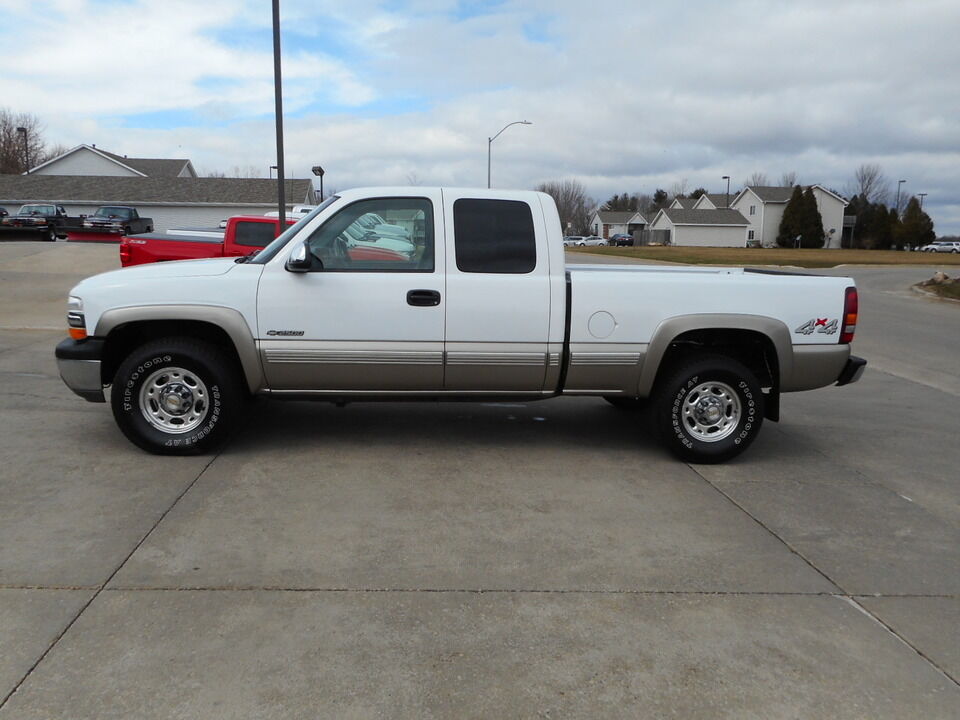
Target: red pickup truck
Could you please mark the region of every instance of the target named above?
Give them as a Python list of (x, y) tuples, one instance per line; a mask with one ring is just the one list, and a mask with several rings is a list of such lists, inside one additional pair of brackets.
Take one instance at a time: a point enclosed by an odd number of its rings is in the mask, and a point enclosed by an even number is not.
[[(237, 216), (229, 218), (222, 237), (212, 231), (204, 234), (164, 234), (154, 233), (125, 236), (120, 241), (120, 260), (123, 267), (154, 262), (221, 257), (240, 257), (254, 254), (271, 242), (279, 233), (279, 221), (278, 217), (258, 216)], [(353, 260), (377, 260), (400, 261), (408, 260), (409, 256), (400, 251), (383, 247), (375, 247), (373, 243), (348, 237), (345, 241), (347, 255)], [(295, 224), (301, 218), (287, 218), (287, 226)]]

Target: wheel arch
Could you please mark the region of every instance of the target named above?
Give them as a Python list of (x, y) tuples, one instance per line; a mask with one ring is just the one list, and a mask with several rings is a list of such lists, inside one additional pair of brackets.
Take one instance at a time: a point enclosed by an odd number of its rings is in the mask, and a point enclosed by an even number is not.
[(793, 357), (791, 338), (787, 326), (780, 321), (766, 316), (733, 314), (692, 314), (666, 319), (656, 328), (644, 358), (638, 389), (639, 396), (649, 396), (662, 373), (675, 361), (699, 348), (721, 353), (740, 361), (753, 371), (765, 386), (769, 385), (777, 392), (785, 377), (792, 373)]
[(120, 308), (107, 311), (99, 319), (94, 335), (105, 339), (101, 371), (104, 384), (109, 384), (123, 359), (134, 348), (150, 340), (166, 336), (192, 337), (215, 345), (226, 351), (236, 362), (251, 393), (258, 392), (264, 385), (263, 371), (252, 332), (242, 315), (232, 308), (210, 306), (163, 305)]

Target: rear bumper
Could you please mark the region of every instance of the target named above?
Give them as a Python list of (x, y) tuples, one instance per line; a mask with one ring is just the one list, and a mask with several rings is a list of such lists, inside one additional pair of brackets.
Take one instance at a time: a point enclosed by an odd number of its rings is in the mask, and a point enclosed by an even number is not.
[(841, 386), (856, 382), (860, 379), (867, 364), (865, 359), (855, 356), (851, 356), (844, 367), (837, 379), (836, 385)]
[(77, 395), (91, 402), (106, 402), (101, 379), (101, 360), (104, 343), (102, 339), (94, 338), (78, 341), (68, 338), (60, 342), (56, 347), (55, 353), (60, 375), (65, 384)]

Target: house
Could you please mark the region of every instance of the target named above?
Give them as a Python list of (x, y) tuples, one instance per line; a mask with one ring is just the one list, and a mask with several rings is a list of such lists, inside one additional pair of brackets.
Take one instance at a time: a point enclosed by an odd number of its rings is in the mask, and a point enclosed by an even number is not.
[(641, 230), (647, 225), (647, 221), (640, 212), (626, 211), (597, 210), (594, 215), (591, 224), (593, 234), (608, 239), (618, 234), (625, 234), (632, 235), (634, 231)]
[[(32, 174), (26, 175), (0, 175), (0, 206), (11, 207), (38, 202), (51, 202), (64, 206), (69, 215), (92, 214), (100, 205), (130, 205), (136, 207), (142, 215), (153, 218), (155, 230), (163, 232), (172, 227), (216, 227), (221, 220), (240, 214), (263, 214), (277, 208), (277, 181), (269, 179), (225, 178), (117, 176)], [(290, 179), (285, 181), (285, 194), (289, 209), (295, 204), (313, 204), (314, 191), (311, 179)]]
[(679, 209), (693, 209), (697, 199), (691, 198), (685, 198), (675, 197), (669, 206), (670, 208)]
[[(749, 221), (748, 240), (751, 244), (756, 243), (763, 246), (774, 246), (784, 211), (793, 191), (793, 187), (748, 186), (739, 192), (731, 202), (731, 208), (740, 212)], [(822, 220), (825, 237), (824, 248), (841, 248), (844, 208), (849, 204), (847, 200), (830, 190), (819, 185), (811, 185)]]
[(730, 202), (736, 197), (736, 193), (729, 194), (723, 193), (706, 193), (698, 198), (693, 206), (693, 209), (711, 209), (726, 208), (730, 206)]
[(50, 160), (30, 170), (28, 174), (82, 176), (153, 177), (165, 177), (196, 178), (197, 174), (189, 159), (131, 158), (108, 152), (93, 145), (81, 144)]
[(652, 231), (665, 231), (671, 244), (678, 246), (724, 247), (745, 247), (747, 243), (747, 231), (749, 223), (740, 212), (729, 208), (709, 209), (689, 209), (669, 207), (659, 211), (650, 226)]

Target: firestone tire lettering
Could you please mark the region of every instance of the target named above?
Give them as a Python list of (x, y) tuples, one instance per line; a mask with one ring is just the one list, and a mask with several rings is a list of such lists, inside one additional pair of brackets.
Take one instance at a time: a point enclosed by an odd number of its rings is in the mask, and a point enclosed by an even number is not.
[[(112, 398), (114, 416), (121, 429), (130, 440), (143, 449), (158, 454), (191, 454), (204, 452), (223, 441), (238, 418), (242, 405), (242, 386), (230, 360), (219, 348), (191, 338), (165, 338), (147, 344), (133, 351), (117, 370)], [(161, 430), (148, 422), (140, 405), (140, 389), (147, 375), (165, 366), (184, 368), (198, 375), (209, 389), (209, 408), (202, 424), (189, 434), (179, 435)]]
[[(659, 383), (655, 393), (655, 422), (662, 438), (674, 454), (686, 461), (700, 463), (716, 463), (725, 461), (740, 454), (753, 442), (760, 430), (763, 419), (763, 396), (759, 382), (746, 367), (734, 359), (720, 355), (702, 355), (692, 360)], [(691, 435), (684, 423), (683, 407), (685, 399), (692, 389), (703, 383), (712, 381), (722, 383), (735, 392), (739, 401), (740, 415), (732, 434), (716, 442), (707, 442)]]

